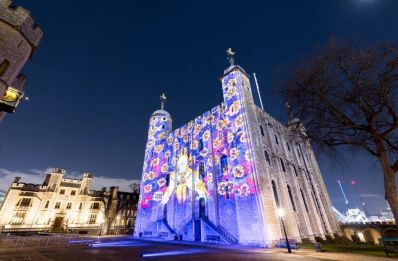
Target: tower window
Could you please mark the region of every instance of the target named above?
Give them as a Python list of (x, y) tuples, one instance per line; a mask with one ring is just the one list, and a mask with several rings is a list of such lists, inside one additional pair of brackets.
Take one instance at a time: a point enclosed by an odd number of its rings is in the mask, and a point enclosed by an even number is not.
[(308, 208), (304, 194), (301, 188), (300, 189), (301, 194), (305, 207), (306, 211), (309, 212), (308, 209)]
[(72, 203), (70, 202), (68, 202), (66, 208), (67, 209), (71, 209), (72, 205)]
[(199, 176), (201, 180), (203, 180), (205, 176), (205, 166), (203, 162), (200, 162), (199, 167)]
[(60, 190), (60, 195), (64, 195), (65, 194), (65, 190), (63, 189)]
[(76, 191), (74, 190), (72, 190), (70, 194), (72, 196), (76, 195)]
[(260, 125), (260, 131), (262, 136), (266, 135), (264, 133), (263, 127), (264, 126)]
[(162, 129), (165, 129), (165, 125), (162, 125)]
[(295, 165), (292, 164), (293, 169), (296, 176), (297, 177), (298, 177), (298, 173), (296, 168)]
[(281, 165), (283, 172), (286, 172), (286, 170), (283, 160), (280, 158)]
[(45, 207), (46, 208), (50, 207), (49, 206), (49, 200), (47, 200)]
[(0, 77), (4, 75), (8, 69), (10, 65), (10, 62), (6, 59), (4, 59), (0, 65)]
[(278, 138), (276, 134), (274, 134), (274, 136), (276, 144), (279, 144)]
[(228, 160), (226, 155), (222, 155), (220, 159), (221, 171), (223, 173), (227, 171), (228, 171)]
[(61, 202), (56, 202), (54, 209), (59, 209), (61, 204)]
[(286, 142), (288, 150), (289, 151), (291, 151), (290, 147), (289, 142)]
[(201, 138), (199, 141), (199, 151), (202, 151), (204, 147), (203, 141)]
[(287, 185), (287, 187), (288, 191), (292, 206), (294, 211), (296, 212), (296, 208), (292, 193), (291, 189), (289, 185)]
[(168, 187), (170, 183), (170, 174), (167, 174), (166, 177), (166, 187)]
[(278, 208), (280, 207), (280, 203), (277, 191), (276, 185), (274, 180), (272, 180), (272, 186), (273, 192), (275, 199), (276, 204)]
[(264, 149), (264, 155), (267, 162), (269, 166), (271, 166), (271, 162), (269, 154), (266, 149), (265, 151)]
[(79, 210), (83, 209), (82, 208), (82, 202), (80, 202), (79, 206)]

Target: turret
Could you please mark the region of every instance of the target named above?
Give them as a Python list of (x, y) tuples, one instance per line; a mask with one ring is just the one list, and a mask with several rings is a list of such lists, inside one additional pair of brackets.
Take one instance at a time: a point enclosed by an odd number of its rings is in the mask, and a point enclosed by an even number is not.
[(3, 39), (0, 42), (0, 121), (6, 113), (13, 113), (23, 95), (22, 91), (26, 81), (26, 77), (19, 72), (40, 43), (43, 33), (39, 27), (35, 23), (29, 12), (23, 8), (14, 6), (10, 0), (0, 0), (0, 39)]

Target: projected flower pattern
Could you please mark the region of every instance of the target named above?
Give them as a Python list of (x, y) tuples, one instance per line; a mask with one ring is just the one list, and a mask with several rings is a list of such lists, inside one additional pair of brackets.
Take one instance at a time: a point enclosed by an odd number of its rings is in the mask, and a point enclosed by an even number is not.
[[(225, 197), (231, 199), (235, 197), (247, 197), (255, 193), (252, 174), (252, 165), (246, 128), (243, 114), (245, 109), (241, 103), (239, 89), (239, 80), (233, 71), (223, 79), (222, 85), (225, 103), (216, 107), (171, 133), (167, 133), (167, 128), (163, 128), (167, 121), (164, 117), (154, 115), (151, 119), (144, 161), (141, 189), (140, 208), (147, 209), (160, 204), (166, 204), (173, 193), (178, 199), (178, 203), (184, 203), (191, 194), (196, 199), (213, 197), (217, 192), (220, 197)], [(225, 155), (228, 163), (221, 169), (221, 158)]]

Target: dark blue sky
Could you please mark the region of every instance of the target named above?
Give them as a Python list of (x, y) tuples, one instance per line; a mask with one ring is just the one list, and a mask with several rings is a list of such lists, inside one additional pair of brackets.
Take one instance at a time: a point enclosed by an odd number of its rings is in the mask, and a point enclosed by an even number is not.
[[(250, 73), (256, 72), (261, 88), (266, 110), (275, 117), (283, 121), (286, 117), (280, 102), (272, 96), (273, 70), (277, 67), (295, 61), (326, 41), (331, 35), (343, 40), (355, 39), (365, 44), (371, 44), (386, 40), (398, 43), (398, 1), (390, 0), (220, 1), (82, 1), (18, 0), (14, 3), (29, 9), (45, 33), (42, 43), (23, 71), (30, 78), (25, 90), (31, 101), (22, 103), (15, 114), (7, 117), (0, 127), (0, 167), (12, 170), (46, 169), (51, 166), (60, 166), (69, 170), (90, 171), (99, 176), (119, 177), (140, 179), (149, 115), (159, 107), (158, 97), (163, 90), (169, 98), (166, 108), (172, 115), (176, 127), (211, 108), (222, 101), (220, 84), (218, 78), (226, 66), (225, 49), (232, 47), (237, 53), (236, 61)], [(349, 155), (349, 159), (335, 168), (325, 159), (320, 160), (323, 175), (334, 204), (342, 210), (344, 205), (336, 183), (337, 177), (341, 178), (354, 205), (358, 203), (355, 190), (348, 188), (348, 182), (353, 178), (358, 179), (358, 192), (363, 194), (371, 212), (378, 212), (386, 206), (384, 202), (381, 176), (376, 167), (371, 167), (373, 161), (361, 155)]]

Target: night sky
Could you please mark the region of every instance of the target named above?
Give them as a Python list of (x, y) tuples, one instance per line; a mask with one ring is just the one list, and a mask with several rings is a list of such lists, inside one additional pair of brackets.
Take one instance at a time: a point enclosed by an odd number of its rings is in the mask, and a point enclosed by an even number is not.
[[(172, 115), (175, 128), (208, 110), (222, 101), (221, 85), (218, 78), (227, 66), (225, 51), (230, 46), (236, 51), (236, 62), (251, 74), (255, 72), (258, 78), (266, 111), (279, 120), (287, 121), (281, 100), (274, 97), (273, 88), (274, 70), (305, 56), (332, 36), (342, 40), (354, 39), (364, 44), (372, 45), (381, 41), (392, 41), (398, 44), (398, 1), (390, 0), (224, 1), (81, 1), (20, 0), (13, 3), (29, 9), (44, 32), (42, 43), (22, 72), (29, 78), (25, 91), (30, 100), (22, 103), (14, 115), (8, 115), (0, 126), (0, 168), (12, 171), (28, 172), (33, 169), (42, 170), (56, 166), (62, 167), (69, 171), (91, 171), (97, 176), (131, 179), (140, 179), (149, 118), (152, 112), (159, 108), (159, 95), (164, 91), (168, 97), (166, 108)], [(347, 154), (347, 160), (334, 166), (327, 159), (320, 157), (320, 165), (332, 202), (339, 210), (344, 210), (344, 201), (335, 180), (340, 178), (353, 206), (359, 205), (359, 193), (367, 205), (370, 213), (377, 213), (387, 206), (383, 198), (382, 177), (376, 163), (362, 154)], [(356, 190), (349, 184), (352, 179), (357, 179)]]

